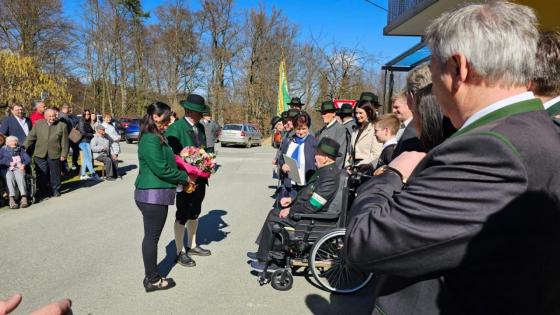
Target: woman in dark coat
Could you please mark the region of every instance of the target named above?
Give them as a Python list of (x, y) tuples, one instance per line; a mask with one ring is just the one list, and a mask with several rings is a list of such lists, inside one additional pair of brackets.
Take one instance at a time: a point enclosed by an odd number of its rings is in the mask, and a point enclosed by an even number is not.
[[(79, 147), (82, 152), (81, 170), (81, 174), (80, 179), (85, 180), (92, 178), (96, 180), (100, 179), (98, 175), (95, 173), (93, 165), (92, 154), (90, 144), (95, 132), (91, 125), (91, 112), (86, 108), (82, 113), (82, 115), (78, 123), (77, 128), (80, 132), (82, 136), (81, 141), (80, 139)], [(91, 177), (87, 175), (87, 170), (89, 170)]]

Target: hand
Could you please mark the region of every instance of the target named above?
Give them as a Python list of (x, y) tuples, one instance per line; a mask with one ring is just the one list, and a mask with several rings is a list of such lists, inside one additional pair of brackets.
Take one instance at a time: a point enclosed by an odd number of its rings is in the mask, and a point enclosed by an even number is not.
[(118, 160), (118, 156), (116, 155), (112, 155), (111, 159), (112, 157), (112, 161), (113, 159), (114, 161)]
[(286, 173), (289, 173), (291, 171), (289, 166), (286, 164), (285, 163), (282, 167), (282, 171)]
[(421, 160), (425, 157), (426, 153), (413, 151), (404, 152), (392, 161), (390, 162), (389, 166), (397, 170), (401, 173), (403, 177), (408, 178), (412, 173)]
[(194, 183), (196, 182), (197, 176), (189, 174), (188, 175), (188, 181)]
[(282, 209), (279, 214), (279, 217), (282, 218), (287, 218), (290, 212), (291, 208), (285, 208), (287, 209)]
[(13, 295), (13, 296), (6, 300), (0, 300), (0, 315), (8, 314), (14, 310), (20, 303), (22, 299), (22, 298), (21, 294), (17, 293)]
[(18, 167), (21, 171), (25, 171), (25, 166), (23, 165), (19, 165)]
[(66, 160), (66, 156), (61, 156), (60, 159), (60, 161), (65, 161)]
[(273, 165), (277, 165), (277, 161), (275, 158), (272, 162)]
[(282, 207), (286, 207), (290, 205), (292, 201), (292, 198), (288, 197), (283, 197), (282, 199), (281, 197), (280, 203)]

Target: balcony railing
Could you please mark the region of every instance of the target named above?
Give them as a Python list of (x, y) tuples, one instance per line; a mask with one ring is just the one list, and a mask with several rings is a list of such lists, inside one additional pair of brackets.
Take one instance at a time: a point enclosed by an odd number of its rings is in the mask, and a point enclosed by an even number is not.
[(388, 24), (405, 14), (414, 10), (414, 9), (427, 2), (435, 2), (432, 0), (389, 0), (389, 5)]

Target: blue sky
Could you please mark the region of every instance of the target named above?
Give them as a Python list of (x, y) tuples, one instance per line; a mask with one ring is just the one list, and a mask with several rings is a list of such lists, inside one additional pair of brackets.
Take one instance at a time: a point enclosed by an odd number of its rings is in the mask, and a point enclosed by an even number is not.
[[(419, 37), (383, 36), (383, 29), (387, 20), (388, 13), (363, 0), (238, 0), (234, 2), (236, 7), (240, 11), (254, 7), (264, 6), (268, 11), (273, 6), (281, 10), (288, 19), (299, 27), (300, 32), (298, 41), (302, 42), (309, 41), (311, 37), (318, 38), (321, 44), (329, 44), (334, 42), (349, 48), (358, 48), (378, 57), (380, 63), (385, 63), (419, 42)], [(81, 0), (63, 0), (64, 8), (67, 15), (73, 18), (81, 16)], [(152, 11), (159, 5), (166, 2), (163, 0), (141, 0), (145, 11)], [(201, 6), (199, 0), (186, 0), (187, 5), (197, 11)], [(383, 7), (387, 7), (387, 0), (369, 0)]]

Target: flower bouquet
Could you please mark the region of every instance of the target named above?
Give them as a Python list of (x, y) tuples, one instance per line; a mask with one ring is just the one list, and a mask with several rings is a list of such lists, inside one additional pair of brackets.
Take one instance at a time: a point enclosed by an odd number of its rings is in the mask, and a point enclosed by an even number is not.
[[(204, 149), (195, 147), (184, 147), (179, 155), (175, 157), (178, 166), (186, 171), (189, 175), (204, 178), (208, 178), (215, 172), (216, 166), (215, 159), (216, 155), (214, 154), (207, 153)], [(188, 185), (183, 189), (188, 193), (192, 193), (196, 188), (196, 184), (189, 181)]]

